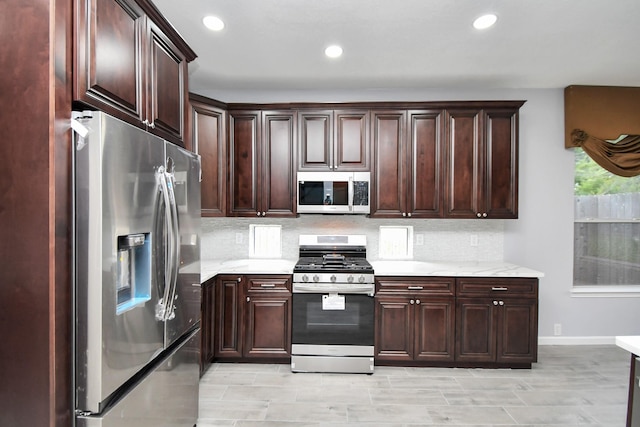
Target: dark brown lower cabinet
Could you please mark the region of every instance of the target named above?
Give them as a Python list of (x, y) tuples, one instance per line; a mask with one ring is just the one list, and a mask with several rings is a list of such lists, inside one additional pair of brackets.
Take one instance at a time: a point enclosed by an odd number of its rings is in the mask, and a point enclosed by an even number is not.
[(215, 326), (214, 310), (215, 304), (215, 279), (211, 279), (202, 284), (201, 291), (201, 352), (200, 373), (201, 377), (214, 359), (215, 348), (214, 346)]
[(291, 288), (291, 276), (273, 277), (250, 277), (246, 281), (245, 305), (246, 309), (244, 335), (244, 346), (243, 357), (251, 358), (289, 359), (291, 354), (291, 303), (292, 299)]
[(455, 358), (457, 366), (530, 367), (532, 363), (537, 361), (538, 279), (505, 279), (481, 278), (479, 279), (457, 279), (456, 321), (456, 343)]
[(216, 311), (215, 360), (229, 360), (238, 361), (259, 359), (264, 361), (285, 362), (290, 361), (291, 343), (291, 275), (278, 276), (268, 275), (263, 276), (221, 275), (216, 279)]
[(376, 277), (375, 348), (375, 360), (377, 365), (390, 365), (529, 368), (537, 361), (538, 301), (538, 278), (464, 278), (442, 277)]
[(380, 277), (376, 279), (375, 334), (375, 359), (377, 364), (417, 364), (424, 362), (435, 364), (451, 364), (454, 359), (455, 290), (453, 278), (412, 278)]

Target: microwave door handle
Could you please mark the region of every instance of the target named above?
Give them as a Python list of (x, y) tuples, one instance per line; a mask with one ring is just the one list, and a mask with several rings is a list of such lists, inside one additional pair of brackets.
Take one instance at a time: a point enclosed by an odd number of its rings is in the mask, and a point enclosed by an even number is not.
[(353, 177), (349, 175), (348, 182), (348, 207), (349, 211), (353, 211), (354, 188), (354, 184)]

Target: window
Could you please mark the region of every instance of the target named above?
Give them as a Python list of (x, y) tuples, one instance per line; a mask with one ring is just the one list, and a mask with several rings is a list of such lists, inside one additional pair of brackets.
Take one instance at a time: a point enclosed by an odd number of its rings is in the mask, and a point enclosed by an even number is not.
[(413, 226), (379, 226), (379, 232), (380, 237), (379, 242), (379, 259), (413, 259)]
[(640, 292), (640, 176), (629, 178), (620, 177), (612, 174), (598, 165), (578, 147), (575, 151), (574, 230), (574, 287), (588, 288), (619, 286), (637, 286)]
[(280, 258), (282, 252), (281, 229), (281, 225), (262, 225), (250, 224), (249, 243), (249, 258)]

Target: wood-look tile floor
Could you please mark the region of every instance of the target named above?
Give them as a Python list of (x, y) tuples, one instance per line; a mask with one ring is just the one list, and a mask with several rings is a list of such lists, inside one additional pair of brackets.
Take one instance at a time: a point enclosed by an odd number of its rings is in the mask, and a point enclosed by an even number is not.
[(376, 367), (373, 375), (359, 374), (335, 374), (291, 373), (289, 365), (215, 363), (204, 375), (200, 384), (200, 403), (198, 427), (230, 426), (241, 427), (311, 426), (316, 427), (374, 426), (381, 427), (458, 426), (595, 426), (624, 427), (626, 418), (630, 359), (629, 353), (615, 346), (539, 346), (539, 360), (531, 370), (489, 369), (414, 368)]

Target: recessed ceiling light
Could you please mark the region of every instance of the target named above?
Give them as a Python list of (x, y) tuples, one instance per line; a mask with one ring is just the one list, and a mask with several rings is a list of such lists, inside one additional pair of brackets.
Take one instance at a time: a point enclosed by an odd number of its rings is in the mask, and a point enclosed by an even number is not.
[(332, 46), (328, 46), (325, 50), (325, 55), (331, 58), (336, 58), (341, 56), (343, 52), (343, 50), (340, 46), (336, 45), (330, 45)]
[(209, 29), (213, 31), (219, 31), (223, 29), (225, 25), (223, 21), (219, 18), (215, 16), (211, 15), (203, 18), (203, 24)]
[(498, 17), (494, 14), (487, 14), (477, 18), (473, 23), (473, 26), (477, 29), (486, 29), (492, 26), (496, 23)]

